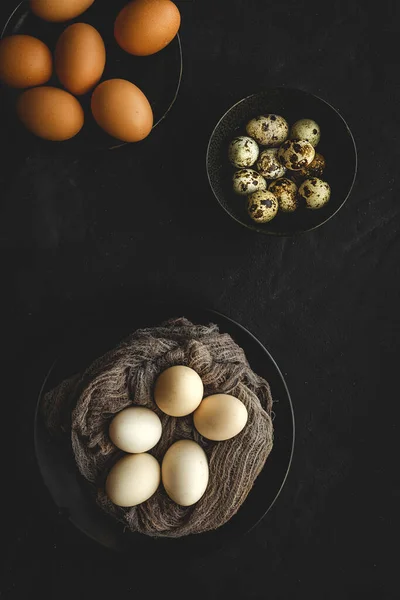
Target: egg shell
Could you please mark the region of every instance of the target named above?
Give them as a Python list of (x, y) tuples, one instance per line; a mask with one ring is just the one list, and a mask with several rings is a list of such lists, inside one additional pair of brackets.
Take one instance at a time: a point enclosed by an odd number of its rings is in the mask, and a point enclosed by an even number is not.
[(304, 181), (299, 189), (300, 196), (305, 199), (307, 208), (311, 210), (316, 210), (321, 208), (326, 205), (330, 198), (331, 194), (331, 189), (328, 183), (318, 178), (312, 178)]
[(272, 192), (264, 190), (252, 193), (248, 197), (247, 207), (248, 213), (252, 220), (258, 223), (266, 223), (272, 220), (277, 215), (279, 207), (277, 199)]
[(190, 506), (198, 502), (205, 492), (209, 481), (209, 472), (207, 456), (202, 448), (195, 442), (191, 440), (181, 440), (176, 442), (167, 450), (162, 463), (162, 481), (166, 492), (171, 499), (176, 503), (182, 506)]
[(74, 18), (80, 15), (88, 9), (94, 2), (94, 0), (30, 0), (29, 4), (32, 11), (35, 15), (49, 22), (63, 22)]
[(177, 365), (167, 369), (160, 374), (156, 381), (154, 391), (154, 398), (157, 405), (163, 412), (170, 416), (177, 417), (185, 416), (194, 412), (202, 400), (204, 391), (203, 383), (197, 372), (190, 368), (185, 366)]
[(171, 0), (135, 0), (125, 6), (117, 17), (114, 28), (114, 32), (117, 43), (128, 53), (139, 56), (145, 56), (153, 54), (161, 50), (169, 44), (177, 34), (181, 21), (180, 13), (176, 5)]
[(17, 113), (20, 119), (29, 130), (36, 135), (42, 138), (53, 141), (63, 141), (74, 137), (81, 129), (84, 123), (84, 112), (78, 100), (73, 96), (67, 92), (57, 88), (51, 87), (38, 87), (24, 91), (19, 98), (17, 104)]
[(160, 482), (160, 466), (157, 460), (151, 455), (146, 453), (140, 454), (129, 454), (120, 459), (112, 468), (109, 473), (107, 478), (105, 487), (107, 495), (112, 502), (118, 506), (125, 507), (130, 507), (138, 505), (146, 501), (156, 492)]
[(288, 138), (289, 128), (287, 121), (279, 115), (273, 114), (268, 114), (256, 117), (247, 123), (246, 130), (247, 134), (254, 139), (261, 145), (271, 147), (278, 147)]
[(315, 177), (320, 178), (323, 174), (326, 167), (326, 161), (323, 155), (319, 153), (315, 153), (314, 159), (308, 166), (304, 167), (299, 171), (299, 175), (300, 175), (304, 178), (310, 178)]
[(290, 131), (290, 139), (301, 139), (307, 141), (315, 148), (319, 143), (321, 134), (319, 125), (315, 121), (311, 119), (300, 119), (294, 123)]
[(27, 88), (44, 84), (49, 80), (52, 74), (53, 63), (51, 53), (48, 47), (40, 40), (34, 37), (27, 35), (13, 35), (0, 40), (0, 81), (11, 87), (18, 88)]
[(278, 199), (279, 208), (282, 212), (287, 213), (293, 212), (297, 209), (298, 205), (298, 190), (296, 184), (288, 178), (280, 178), (270, 183), (269, 188), (268, 188), (274, 195)]
[(288, 140), (279, 148), (278, 157), (282, 165), (288, 169), (296, 171), (308, 166), (314, 160), (315, 154), (315, 149), (310, 143), (304, 140), (294, 139), (292, 140)]
[(162, 434), (162, 427), (160, 419), (154, 412), (147, 408), (136, 406), (126, 408), (117, 414), (110, 423), (109, 430), (109, 436), (112, 442), (120, 449), (126, 452), (133, 453), (141, 453), (146, 452), (154, 447), (160, 439)]
[(280, 162), (278, 159), (278, 148), (269, 148), (262, 151), (257, 162), (257, 168), (260, 174), (267, 179), (276, 179), (284, 176), (286, 170), (284, 166)]
[(194, 424), (198, 432), (204, 437), (210, 440), (217, 441), (223, 441), (228, 440), (238, 435), (244, 428), (247, 422), (248, 416), (247, 410), (245, 406), (240, 400), (233, 396), (225, 394), (215, 394), (205, 398), (193, 415)]
[(238, 168), (242, 168), (251, 167), (256, 161), (259, 155), (259, 147), (255, 140), (246, 136), (237, 136), (230, 144), (228, 152), (229, 159), (232, 165)]
[(106, 50), (101, 36), (95, 28), (85, 23), (77, 23), (68, 27), (60, 37), (57, 43), (55, 53), (55, 63), (57, 75), (63, 86), (70, 92), (77, 96), (82, 95), (88, 92), (98, 83), (104, 71), (106, 60)]
[(256, 171), (252, 169), (242, 169), (234, 173), (233, 178), (233, 190), (236, 194), (241, 195), (248, 195), (256, 191), (261, 190), (265, 190), (267, 186), (265, 179)]
[(153, 113), (148, 100), (141, 90), (131, 82), (121, 79), (112, 79), (103, 82), (94, 90), (91, 101), (91, 109), (96, 122), (110, 135), (122, 141), (129, 142), (138, 142), (148, 136), (153, 126)]

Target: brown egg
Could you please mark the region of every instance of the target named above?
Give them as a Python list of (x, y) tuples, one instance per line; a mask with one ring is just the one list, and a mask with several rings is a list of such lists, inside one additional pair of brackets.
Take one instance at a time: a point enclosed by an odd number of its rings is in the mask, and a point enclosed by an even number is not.
[(119, 14), (116, 20), (114, 30), (115, 37), (119, 45), (128, 53), (139, 56), (151, 55), (161, 50), (171, 42), (178, 32), (181, 20), (180, 13), (176, 5), (171, 0), (135, 0), (125, 6)]
[(52, 56), (48, 47), (40, 40), (31, 36), (25, 35), (15, 35), (3, 38), (0, 42), (0, 80), (7, 85), (17, 88), (26, 88), (41, 85), (47, 82), (50, 78), (52, 74)]
[(93, 93), (91, 103), (92, 113), (98, 124), (110, 135), (122, 141), (129, 142), (137, 142), (148, 136), (153, 126), (153, 115), (151, 107), (146, 97), (138, 87), (128, 81), (120, 79), (111, 79), (100, 84)]
[(93, 4), (94, 0), (30, 0), (30, 7), (33, 13), (44, 20), (52, 22), (63, 22), (75, 18), (84, 12)]
[(40, 137), (48, 140), (57, 141), (61, 141), (69, 139), (75, 136), (81, 129), (84, 123), (84, 112), (78, 100), (67, 92), (57, 88), (51, 87), (40, 87), (28, 90), (21, 94), (17, 103), (17, 113), (22, 122), (31, 132)]
[(63, 33), (58, 40), (55, 53), (55, 61), (56, 71), (59, 79), (66, 89), (75, 95), (81, 95), (86, 93), (92, 89), (99, 81), (104, 71), (106, 58), (106, 53), (104, 43), (101, 36), (95, 28), (90, 25), (83, 23), (76, 23), (68, 27)]
[(193, 415), (194, 425), (198, 432), (204, 437), (210, 440), (217, 441), (225, 441), (234, 437), (240, 433), (246, 425), (248, 418), (248, 413), (246, 407), (240, 400), (233, 396), (226, 394), (215, 394), (204, 399)]

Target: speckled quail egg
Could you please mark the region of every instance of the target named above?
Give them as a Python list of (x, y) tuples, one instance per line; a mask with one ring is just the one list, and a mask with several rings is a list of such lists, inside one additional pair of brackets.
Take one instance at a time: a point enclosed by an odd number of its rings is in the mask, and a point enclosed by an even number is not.
[(330, 187), (328, 183), (318, 178), (310, 178), (303, 182), (299, 189), (300, 196), (304, 198), (306, 202), (307, 208), (314, 210), (321, 208), (329, 201), (331, 193)]
[(233, 189), (236, 194), (242, 195), (246, 195), (250, 194), (259, 190), (266, 190), (267, 186), (265, 180), (259, 173), (252, 169), (242, 169), (234, 173), (233, 178)]
[(252, 220), (258, 223), (266, 223), (272, 220), (277, 214), (279, 207), (277, 199), (272, 192), (265, 190), (252, 193), (248, 198), (248, 213)]
[(295, 139), (296, 140), (288, 140), (278, 149), (278, 157), (282, 165), (291, 170), (298, 170), (310, 164), (314, 160), (315, 154), (314, 148), (308, 141)]
[(285, 212), (285, 213), (294, 212), (298, 206), (298, 190), (296, 184), (288, 178), (279, 178), (271, 183), (268, 188), (274, 195), (277, 198), (280, 211)]
[(303, 167), (298, 173), (303, 177), (309, 178), (316, 177), (321, 177), (326, 167), (326, 161), (322, 154), (316, 153), (314, 159), (311, 164), (306, 167)]
[(242, 168), (251, 167), (256, 162), (259, 155), (259, 147), (255, 140), (249, 137), (243, 136), (239, 136), (232, 141), (229, 147), (229, 159), (232, 165), (238, 168)]
[(256, 140), (260, 145), (272, 147), (278, 147), (288, 138), (289, 128), (287, 121), (281, 116), (273, 114), (269, 114), (264, 116), (259, 116), (253, 119), (247, 124), (246, 129), (248, 135)]
[(285, 175), (286, 169), (280, 163), (278, 159), (278, 148), (269, 148), (261, 152), (257, 162), (257, 168), (261, 175), (262, 175), (267, 179), (276, 179)]
[(313, 120), (309, 119), (300, 119), (291, 127), (290, 134), (290, 139), (298, 139), (308, 141), (315, 148), (319, 142), (321, 134), (319, 125)]

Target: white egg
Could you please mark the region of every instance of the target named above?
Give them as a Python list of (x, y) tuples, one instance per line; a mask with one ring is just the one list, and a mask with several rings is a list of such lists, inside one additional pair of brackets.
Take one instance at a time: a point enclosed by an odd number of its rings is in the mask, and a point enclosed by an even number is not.
[(257, 168), (260, 174), (269, 180), (279, 178), (284, 176), (286, 172), (286, 168), (282, 165), (278, 159), (278, 148), (268, 148), (261, 153), (257, 162)]
[(246, 407), (240, 400), (233, 396), (225, 394), (215, 394), (204, 399), (193, 415), (194, 424), (198, 432), (204, 437), (210, 440), (217, 441), (223, 441), (231, 439), (240, 433), (247, 423), (248, 415)]
[(126, 452), (133, 453), (141, 453), (146, 452), (155, 446), (161, 438), (162, 431), (162, 427), (160, 419), (154, 412), (147, 408), (135, 406), (126, 408), (116, 415), (111, 422), (109, 429), (109, 435), (112, 442), (120, 449)]
[(232, 165), (238, 168), (242, 168), (251, 167), (256, 161), (259, 155), (259, 148), (257, 143), (252, 138), (244, 136), (239, 136), (232, 141), (229, 147), (229, 159)]
[(241, 169), (233, 174), (233, 189), (236, 194), (243, 195), (247, 195), (259, 190), (266, 190), (267, 186), (265, 179), (256, 171), (252, 169)]
[(258, 223), (266, 223), (272, 220), (277, 215), (279, 206), (278, 201), (272, 192), (268, 191), (258, 191), (248, 196), (248, 203), (247, 207), (248, 213), (252, 220)]
[(285, 213), (293, 212), (297, 209), (298, 203), (298, 191), (297, 187), (295, 183), (289, 179), (285, 178), (281, 178), (274, 181), (269, 185), (269, 189), (274, 195), (278, 199), (279, 209), (283, 212), (287, 212)]
[(279, 148), (278, 157), (282, 165), (291, 170), (299, 170), (311, 164), (315, 156), (315, 151), (313, 146), (308, 142), (304, 140), (288, 140)]
[(198, 407), (203, 397), (204, 387), (201, 379), (197, 372), (190, 368), (185, 366), (178, 365), (166, 369), (157, 379), (154, 391), (154, 399), (158, 407), (169, 416), (180, 417), (190, 414)]
[(298, 139), (308, 141), (315, 148), (319, 143), (321, 134), (319, 125), (315, 121), (311, 119), (300, 119), (293, 125), (290, 131), (290, 139)]
[(287, 121), (281, 116), (273, 114), (268, 114), (254, 118), (247, 124), (246, 129), (247, 134), (258, 142), (260, 145), (272, 147), (278, 147), (288, 138), (289, 128)]
[(149, 499), (156, 491), (160, 482), (160, 468), (159, 464), (155, 458), (149, 454), (129, 454), (120, 459), (112, 468), (107, 477), (105, 489), (109, 498), (115, 505), (123, 507), (130, 507), (138, 505)]
[(312, 178), (304, 181), (299, 189), (299, 194), (305, 199), (307, 207), (312, 210), (316, 210), (321, 208), (326, 205), (330, 198), (331, 194), (331, 190), (328, 183), (318, 178)]
[(209, 471), (207, 457), (203, 449), (195, 442), (191, 440), (181, 440), (176, 442), (167, 450), (162, 463), (162, 481), (166, 492), (173, 501), (182, 506), (190, 506), (198, 502), (205, 492), (208, 484), (209, 476)]

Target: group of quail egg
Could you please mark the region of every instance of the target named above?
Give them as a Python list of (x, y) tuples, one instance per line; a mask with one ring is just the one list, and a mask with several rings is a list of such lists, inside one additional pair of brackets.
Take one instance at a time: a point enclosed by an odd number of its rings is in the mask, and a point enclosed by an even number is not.
[(235, 193), (247, 197), (247, 209), (250, 217), (257, 223), (268, 223), (279, 213), (293, 213), (299, 206), (302, 199), (307, 209), (315, 210), (324, 207), (330, 198), (331, 192), (329, 184), (321, 179), (326, 165), (324, 157), (315, 150), (320, 140), (321, 134), (319, 125), (313, 119), (301, 119), (295, 122), (291, 128), (283, 117), (275, 114), (269, 114), (255, 117), (247, 123), (246, 130), (247, 136), (237, 136), (229, 145), (229, 159), (232, 165), (238, 169), (233, 176), (233, 189)]

